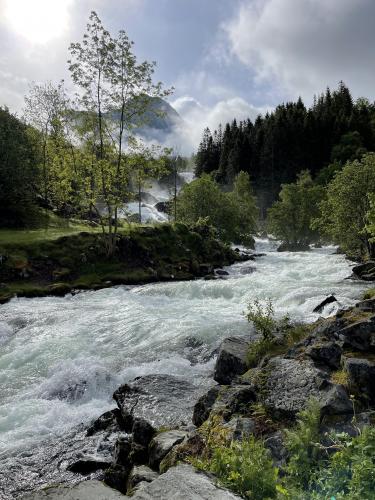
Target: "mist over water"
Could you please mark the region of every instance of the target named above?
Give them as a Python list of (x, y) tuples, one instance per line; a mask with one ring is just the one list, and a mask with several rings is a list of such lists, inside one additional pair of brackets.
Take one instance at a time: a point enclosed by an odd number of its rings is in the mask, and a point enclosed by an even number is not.
[[(352, 305), (368, 285), (345, 279), (351, 272), (352, 264), (331, 247), (296, 253), (276, 253), (275, 244), (265, 240), (257, 240), (257, 252), (267, 252), (264, 257), (226, 268), (230, 274), (226, 279), (211, 281), (198, 280), (187, 282), (162, 283), (130, 287), (123, 286), (59, 298), (14, 299), (0, 308), (0, 460), (40, 444), (46, 438), (67, 432), (79, 424), (88, 422), (114, 406), (111, 393), (121, 384), (143, 374), (165, 373), (181, 377), (200, 387), (209, 386), (215, 359), (204, 361), (226, 335), (251, 335), (251, 328), (243, 316), (247, 304), (257, 298), (261, 300), (272, 298), (277, 316), (288, 312), (294, 320), (314, 321), (319, 316), (311, 311), (328, 295), (333, 293), (339, 302), (326, 307), (324, 314), (333, 314), (337, 308)], [(203, 348), (196, 355), (187, 341), (191, 337), (203, 341)]]

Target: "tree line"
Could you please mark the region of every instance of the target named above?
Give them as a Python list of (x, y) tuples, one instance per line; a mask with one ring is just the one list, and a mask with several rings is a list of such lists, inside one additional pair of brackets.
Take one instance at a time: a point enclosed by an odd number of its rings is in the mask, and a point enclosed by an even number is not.
[(196, 155), (196, 175), (211, 174), (220, 185), (231, 185), (236, 175), (241, 171), (248, 172), (257, 197), (262, 218), (266, 217), (266, 210), (277, 197), (282, 184), (293, 182), (300, 171), (308, 169), (314, 179), (319, 177), (321, 183), (326, 184), (332, 177), (334, 171), (341, 167), (349, 160), (359, 159), (365, 152), (375, 150), (375, 106), (366, 99), (362, 98), (354, 102), (350, 92), (342, 81), (336, 90), (327, 89), (325, 93), (315, 98), (311, 107), (307, 108), (300, 97), (297, 102), (290, 102), (277, 106), (274, 111), (257, 117), (254, 123), (249, 119), (238, 123), (236, 119), (212, 132), (206, 127)]

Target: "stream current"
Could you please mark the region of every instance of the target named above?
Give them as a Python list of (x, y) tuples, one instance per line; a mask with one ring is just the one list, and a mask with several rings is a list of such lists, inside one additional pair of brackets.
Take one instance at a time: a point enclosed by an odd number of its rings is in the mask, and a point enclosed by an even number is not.
[[(21, 494), (10, 485), (9, 474), (24, 479), (29, 484), (44, 482), (38, 461), (49, 454), (42, 447), (72, 432), (82, 424), (86, 425), (105, 411), (116, 406), (111, 396), (115, 388), (137, 376), (151, 374), (168, 374), (183, 378), (193, 384), (199, 395), (210, 385), (215, 357), (210, 355), (225, 336), (251, 334), (251, 328), (243, 314), (249, 301), (271, 298), (278, 317), (288, 313), (293, 320), (314, 321), (320, 316), (312, 310), (328, 295), (333, 293), (339, 302), (326, 306), (322, 315), (333, 314), (337, 308), (353, 305), (366, 287), (366, 283), (344, 279), (351, 274), (352, 263), (336, 253), (333, 246), (305, 252), (276, 252), (276, 243), (257, 239), (256, 251), (266, 254), (254, 260), (227, 267), (229, 275), (219, 280), (161, 283), (130, 287), (122, 286), (58, 298), (14, 299), (0, 308), (0, 499), (15, 498)], [(41, 455), (38, 460), (30, 459), (36, 454)]]

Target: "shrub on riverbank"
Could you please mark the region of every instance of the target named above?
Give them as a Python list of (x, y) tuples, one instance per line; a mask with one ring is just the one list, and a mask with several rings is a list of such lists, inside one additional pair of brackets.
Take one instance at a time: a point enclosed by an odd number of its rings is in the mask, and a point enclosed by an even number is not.
[(255, 200), (252, 191), (248, 174), (240, 172), (235, 180), (233, 190), (228, 193), (222, 191), (219, 186), (210, 176), (206, 175), (187, 184), (182, 189), (177, 200), (177, 208), (178, 220), (188, 224), (194, 224), (203, 219), (215, 227), (220, 238), (224, 241), (230, 243), (242, 244), (253, 247), (254, 243), (253, 235), (256, 231), (256, 224), (257, 210)]

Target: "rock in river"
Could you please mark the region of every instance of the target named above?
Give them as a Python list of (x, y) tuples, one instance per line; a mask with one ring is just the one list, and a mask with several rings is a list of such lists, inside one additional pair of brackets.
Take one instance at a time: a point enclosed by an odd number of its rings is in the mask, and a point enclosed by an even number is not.
[(224, 340), (221, 345), (219, 351), (218, 358), (216, 362), (214, 376), (214, 380), (221, 384), (230, 384), (233, 379), (238, 375), (242, 375), (247, 369), (246, 360), (247, 350), (250, 343), (246, 339), (239, 337), (229, 337)]

